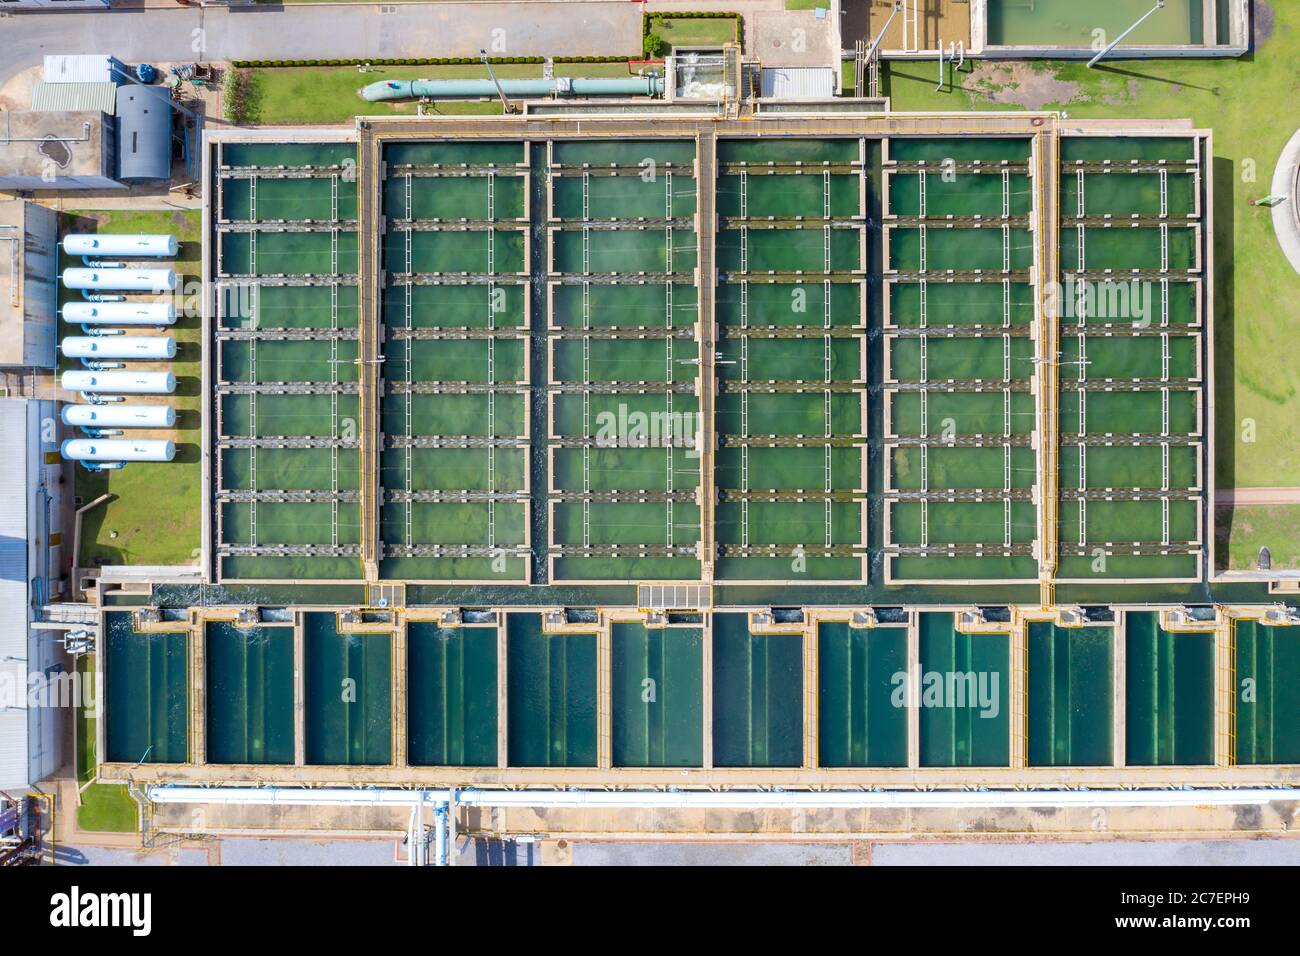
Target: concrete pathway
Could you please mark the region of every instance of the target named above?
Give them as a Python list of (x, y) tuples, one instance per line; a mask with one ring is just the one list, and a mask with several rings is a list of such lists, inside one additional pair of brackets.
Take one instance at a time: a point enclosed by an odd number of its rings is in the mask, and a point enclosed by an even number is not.
[(1286, 144), (1275, 168), (1270, 191), (1272, 195), (1280, 195), (1288, 197), (1285, 201), (1272, 208), (1272, 222), (1279, 242), (1292, 267), (1300, 274), (1300, 205), (1300, 196), (1295, 195), (1300, 188), (1297, 168), (1300, 164), (1300, 130), (1298, 130)]
[(1290, 487), (1260, 487), (1252, 488), (1216, 489), (1215, 501), (1216, 505), (1271, 505), (1300, 504), (1300, 488)]

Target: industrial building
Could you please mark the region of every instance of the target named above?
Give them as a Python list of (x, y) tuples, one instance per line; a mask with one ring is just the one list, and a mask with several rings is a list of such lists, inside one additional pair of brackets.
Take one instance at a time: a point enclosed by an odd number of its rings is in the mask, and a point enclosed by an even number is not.
[(49, 208), (18, 199), (0, 199), (0, 369), (52, 368), (56, 365), (57, 263), (57, 214)]
[(37, 112), (11, 110), (0, 113), (0, 190), (88, 190), (121, 188), (116, 176), (118, 158), (115, 121), (110, 115), (95, 111)]
[(0, 458), (0, 790), (20, 794), (58, 769), (66, 756), (61, 748), (71, 706), (50, 694), (69, 693), (68, 664), (58, 633), (32, 628), (46, 604), (63, 597), (67, 583), (66, 554), (61, 532), (68, 489), (65, 466), (58, 453), (57, 402), (4, 398), (0, 400), (0, 442), (10, 452)]

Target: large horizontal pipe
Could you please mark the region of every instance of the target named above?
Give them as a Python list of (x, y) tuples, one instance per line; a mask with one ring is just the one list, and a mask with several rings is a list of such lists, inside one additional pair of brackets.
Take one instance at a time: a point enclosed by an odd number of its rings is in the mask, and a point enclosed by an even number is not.
[(176, 310), (173, 302), (85, 302), (73, 301), (65, 304), (62, 311), (64, 322), (86, 325), (173, 325), (176, 320)]
[(254, 805), (408, 805), (449, 802), (482, 807), (586, 807), (769, 809), (789, 808), (911, 808), (1117, 806), (1128, 807), (1190, 805), (1241, 806), (1300, 799), (1300, 788), (1134, 790), (944, 791), (667, 791), (415, 790), (382, 789), (153, 786), (146, 790), (148, 798), (155, 803), (214, 803)]
[(137, 235), (121, 234), (110, 235), (98, 234), (69, 234), (63, 238), (63, 250), (70, 256), (100, 256), (109, 255), (139, 258), (148, 257), (175, 257), (179, 248), (175, 236), (160, 234), (141, 234)]
[(62, 442), (61, 451), (63, 457), (70, 460), (100, 462), (139, 461), (168, 462), (174, 459), (175, 451), (174, 443), (167, 440), (131, 439), (68, 439)]
[(132, 405), (112, 404), (108, 405), (65, 405), (61, 413), (62, 421), (68, 425), (92, 428), (127, 427), (154, 428), (173, 428), (177, 419), (173, 407), (162, 405)]
[(68, 268), (62, 273), (65, 288), (77, 290), (143, 291), (156, 292), (173, 291), (176, 286), (176, 272), (170, 269), (109, 268), (105, 269), (83, 268)]
[(110, 371), (68, 370), (61, 375), (62, 388), (72, 392), (142, 394), (169, 394), (175, 391), (175, 375), (171, 372), (143, 371)]
[[(631, 76), (616, 78), (505, 79), (500, 81), (501, 91), (508, 97), (543, 97), (555, 95), (592, 96), (662, 96), (664, 89), (664, 79), (657, 76)], [(498, 96), (497, 85), (490, 79), (380, 81), (366, 86), (361, 94), (368, 102), (426, 97), (435, 99), (450, 98), (492, 97)]]
[(72, 358), (127, 359), (156, 360), (171, 359), (177, 354), (175, 340), (170, 337), (138, 336), (69, 336), (61, 342), (62, 355)]

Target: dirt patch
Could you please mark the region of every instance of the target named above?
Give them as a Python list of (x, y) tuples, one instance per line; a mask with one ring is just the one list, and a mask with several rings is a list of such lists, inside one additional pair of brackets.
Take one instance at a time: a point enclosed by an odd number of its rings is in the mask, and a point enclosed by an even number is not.
[(1272, 37), (1275, 30), (1275, 15), (1271, 5), (1263, 0), (1256, 0), (1253, 17), (1253, 34), (1252, 45), (1254, 50), (1259, 51)]
[(1018, 106), (1031, 110), (1038, 110), (1052, 104), (1069, 104), (1080, 94), (1080, 84), (1059, 80), (1054, 72), (1022, 62), (1013, 63), (984, 61), (978, 64), (964, 80), (961, 87), (971, 94), (992, 103)]

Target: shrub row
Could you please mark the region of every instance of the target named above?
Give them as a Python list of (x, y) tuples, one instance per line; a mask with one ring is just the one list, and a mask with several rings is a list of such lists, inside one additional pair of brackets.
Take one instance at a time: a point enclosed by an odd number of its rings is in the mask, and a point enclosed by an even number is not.
[[(273, 68), (335, 66), (356, 66), (367, 64), (374, 66), (439, 65), (471, 65), (481, 63), (480, 57), (450, 57), (443, 58), (304, 59), (300, 60), (240, 60), (230, 61), (233, 68)], [(545, 58), (538, 56), (520, 57), (488, 57), (491, 64), (520, 64), (543, 63)], [(625, 60), (627, 57), (615, 57), (614, 60)]]

